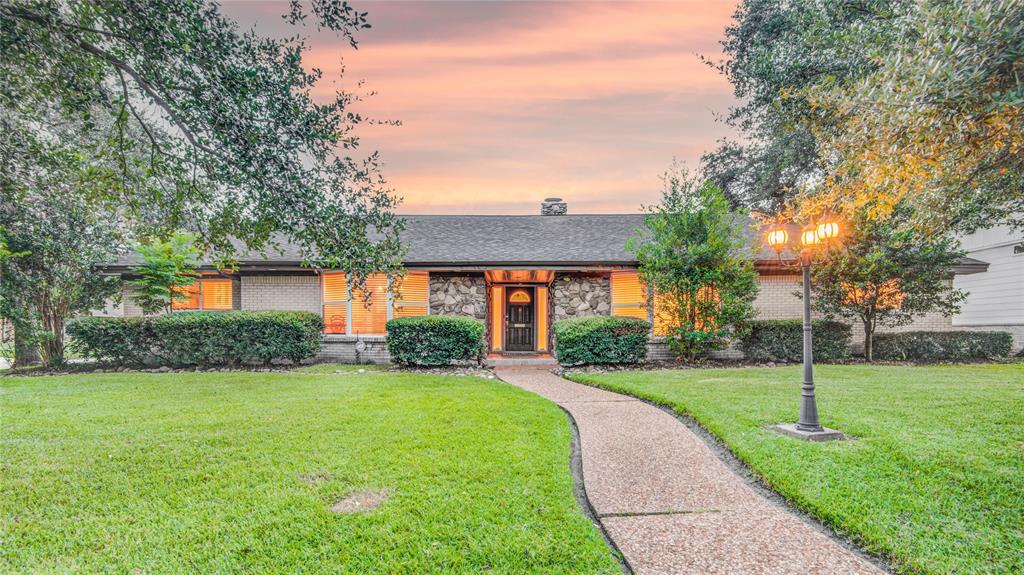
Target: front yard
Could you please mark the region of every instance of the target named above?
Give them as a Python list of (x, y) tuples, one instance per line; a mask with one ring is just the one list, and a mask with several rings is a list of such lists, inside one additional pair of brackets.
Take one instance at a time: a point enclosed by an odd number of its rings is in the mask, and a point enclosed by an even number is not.
[(869, 551), (890, 556), (901, 573), (1024, 573), (1024, 364), (917, 367), (871, 366), (820, 366), (816, 371), (822, 424), (848, 433), (853, 441), (813, 444), (778, 435), (765, 428), (771, 424), (796, 420), (799, 397), (800, 368), (720, 369), (576, 374), (572, 379), (650, 399), (693, 417), (724, 442), (778, 492), (838, 530), (849, 534)]
[[(106, 374), (0, 379), (0, 573), (482, 573), (617, 573), (620, 567), (574, 498), (569, 465), (570, 433), (565, 415), (553, 404), (511, 386), (481, 378), (392, 373), (369, 370), (364, 373), (238, 373)], [(344, 502), (336, 513), (329, 508), (354, 493), (366, 491), (360, 501), (387, 498), (376, 510), (352, 513)]]

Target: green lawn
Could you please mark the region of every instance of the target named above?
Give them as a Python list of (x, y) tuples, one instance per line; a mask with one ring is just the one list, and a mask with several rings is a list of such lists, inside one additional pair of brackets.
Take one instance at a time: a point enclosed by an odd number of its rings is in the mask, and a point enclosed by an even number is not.
[[(369, 370), (365, 373), (254, 373), (106, 374), (0, 379), (0, 573), (410, 573), (616, 573), (619, 565), (574, 498), (569, 467), (570, 434), (565, 415), (555, 405), (511, 386), (479, 378), (405, 374)], [(328, 507), (355, 490), (390, 490), (390, 499), (371, 513), (335, 514)]]
[(856, 438), (852, 441), (815, 444), (781, 436), (765, 428), (772, 423), (796, 421), (799, 398), (800, 367), (626, 372), (572, 376), (579, 381), (637, 395), (664, 404), (701, 422), (782, 495), (837, 529), (850, 535), (870, 551), (891, 557), (900, 573), (1024, 573), (1024, 364), (923, 367), (867, 366), (820, 366), (816, 371), (822, 425), (839, 429)]

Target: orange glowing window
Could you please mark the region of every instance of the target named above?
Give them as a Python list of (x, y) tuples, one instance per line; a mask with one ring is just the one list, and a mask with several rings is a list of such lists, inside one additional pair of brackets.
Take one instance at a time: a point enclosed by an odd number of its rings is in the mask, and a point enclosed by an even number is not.
[(517, 304), (525, 304), (530, 303), (531, 299), (529, 293), (525, 290), (520, 289), (518, 290), (514, 290), (509, 296), (509, 302)]
[(190, 286), (173, 289), (178, 294), (182, 294), (186, 297), (176, 297), (172, 299), (171, 310), (198, 310), (200, 305), (199, 286), (197, 282)]
[(393, 317), (407, 317), (427, 315), (429, 311), (429, 272), (409, 272), (404, 277), (394, 278), (392, 286), (393, 298)]
[(388, 279), (386, 274), (371, 274), (367, 277), (364, 289), (352, 289), (351, 314), (351, 335), (385, 335), (386, 331), (388, 292)]
[(879, 309), (898, 309), (902, 307), (905, 296), (901, 288), (900, 282), (894, 278), (876, 286), (870, 283), (862, 286), (846, 282), (841, 285), (846, 293), (845, 302), (849, 304), (861, 305), (868, 304), (873, 300)]
[(703, 329), (708, 322), (709, 314), (718, 307), (719, 301), (717, 289), (713, 286), (705, 286), (698, 289), (695, 294), (682, 294), (679, 299), (661, 294), (654, 294), (653, 319), (653, 331), (655, 336), (664, 336), (669, 335), (670, 330), (681, 325), (684, 319), (698, 330)]
[(199, 279), (190, 286), (176, 289), (177, 293), (185, 294), (186, 298), (173, 298), (171, 306), (172, 310), (233, 310), (233, 295), (232, 280), (228, 279), (216, 278), (218, 279)]
[(345, 273), (326, 273), (322, 276), (323, 296), (323, 316), (325, 327), (325, 333), (334, 334), (345, 334), (347, 330), (347, 301), (348, 297)]
[(637, 272), (613, 272), (610, 279), (611, 283), (611, 311), (613, 316), (638, 318), (644, 320), (648, 320), (647, 295), (645, 287)]
[(228, 279), (205, 279), (200, 281), (201, 308), (205, 310), (231, 310), (233, 305), (232, 296), (232, 281)]

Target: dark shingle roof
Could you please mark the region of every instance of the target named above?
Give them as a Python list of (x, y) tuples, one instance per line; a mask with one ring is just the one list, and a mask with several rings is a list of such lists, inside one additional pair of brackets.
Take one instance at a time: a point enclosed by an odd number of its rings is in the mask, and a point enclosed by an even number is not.
[(568, 264), (573, 263), (620, 264), (634, 262), (635, 258), (625, 248), (627, 241), (643, 223), (643, 214), (636, 215), (484, 216), (466, 215), (406, 216), (406, 227), (401, 236), (408, 249), (406, 260), (408, 265), (439, 263), (461, 264), (484, 263), (549, 263)]
[[(636, 265), (636, 259), (624, 246), (643, 224), (643, 214), (622, 214), (600, 215), (404, 215), (406, 226), (400, 237), (408, 249), (404, 263), (408, 266), (445, 266), (516, 265), (582, 266), (593, 265)], [(297, 265), (304, 259), (298, 247), (282, 240), (278, 249), (270, 249), (266, 257), (253, 253), (240, 253), (240, 264), (260, 267)], [(755, 260), (761, 265), (776, 266), (778, 259), (775, 253), (755, 240), (754, 245)], [(955, 273), (976, 273), (986, 269), (988, 264), (964, 257)], [(120, 271), (136, 262), (129, 256), (103, 266), (111, 271)], [(757, 226), (750, 226), (748, 234), (760, 233)], [(794, 257), (785, 251), (784, 258)]]

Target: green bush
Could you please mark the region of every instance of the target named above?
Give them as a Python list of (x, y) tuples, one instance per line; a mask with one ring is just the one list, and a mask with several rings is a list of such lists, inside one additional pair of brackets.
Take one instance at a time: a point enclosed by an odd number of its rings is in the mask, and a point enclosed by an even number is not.
[(622, 363), (638, 363), (645, 359), (647, 352), (647, 345), (651, 327), (650, 323), (639, 319), (607, 316), (591, 316), (557, 321), (554, 325), (556, 344), (556, 353), (559, 363), (566, 365)]
[[(801, 361), (803, 356), (803, 324), (801, 320), (756, 320), (748, 323), (749, 332), (740, 338), (738, 347), (748, 359), (759, 361)], [(851, 326), (841, 322), (825, 320), (812, 320), (813, 357), (815, 361), (834, 361), (850, 357), (851, 336)]]
[(76, 348), (83, 356), (122, 365), (134, 365), (152, 363), (175, 366), (208, 366), (212, 365), (267, 364), (274, 360), (287, 360), (298, 362), (315, 356), (320, 349), (323, 324), (320, 316), (308, 312), (250, 311), (224, 312), (183, 312), (154, 317), (134, 318), (86, 317), (76, 319), (69, 323), (68, 332), (74, 339)]
[(429, 315), (394, 319), (387, 322), (387, 345), (392, 361), (406, 365), (434, 366), (449, 365), (460, 362), (479, 362), (482, 356), (484, 347), (484, 322), (465, 317), (437, 315)]
[(1010, 333), (993, 331), (914, 331), (912, 332), (876, 334), (873, 340), (873, 354), (876, 359), (920, 361), (953, 361), (987, 359), (1009, 356), (1012, 345), (1012, 337)]
[(159, 347), (152, 325), (152, 319), (140, 317), (82, 317), (73, 319), (66, 324), (66, 331), (72, 339), (69, 346), (86, 358), (109, 362), (119, 365), (138, 365), (152, 361)]

